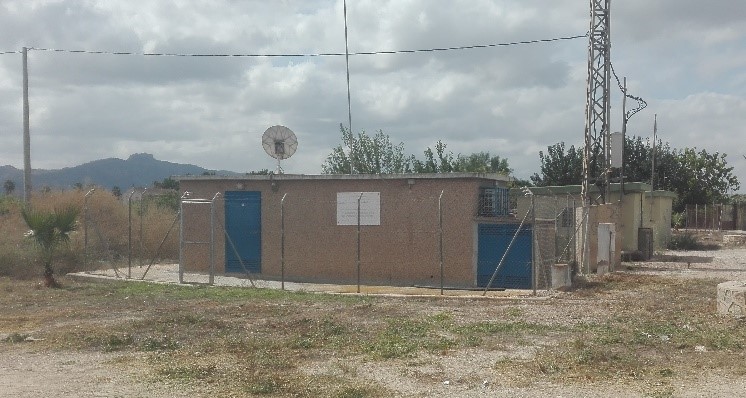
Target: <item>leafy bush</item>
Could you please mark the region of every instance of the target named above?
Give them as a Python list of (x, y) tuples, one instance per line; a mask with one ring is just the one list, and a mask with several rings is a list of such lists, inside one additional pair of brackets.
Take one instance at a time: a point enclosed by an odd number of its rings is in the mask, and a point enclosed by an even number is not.
[(697, 250), (701, 248), (694, 234), (688, 233), (684, 234), (674, 234), (668, 244), (668, 249), (673, 250)]
[(678, 212), (676, 213), (672, 213), (672, 219), (671, 217), (672, 226), (673, 228), (678, 229), (684, 227), (686, 219), (685, 216), (686, 215), (682, 212)]

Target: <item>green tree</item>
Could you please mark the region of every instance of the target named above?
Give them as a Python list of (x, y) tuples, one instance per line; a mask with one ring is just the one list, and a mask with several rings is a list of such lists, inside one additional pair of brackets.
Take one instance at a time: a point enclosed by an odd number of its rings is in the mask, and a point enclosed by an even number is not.
[(420, 161), (412, 156), (413, 171), (416, 173), (435, 173), (452, 172), (454, 165), (454, 158), (451, 152), (446, 152), (446, 144), (439, 140), (435, 146), (435, 152), (429, 146), (424, 152), (424, 160)]
[(459, 172), (484, 173), (496, 173), (511, 174), (513, 170), (509, 166), (507, 159), (502, 158), (499, 156), (491, 156), (489, 152), (478, 152), (467, 155), (458, 154), (455, 158), (452, 152), (446, 152), (447, 145), (439, 140), (435, 146), (435, 152), (429, 146), (424, 152), (424, 159), (422, 161), (412, 157), (413, 171), (417, 173), (436, 173)]
[(342, 139), (342, 144), (334, 148), (322, 166), (323, 174), (376, 174), (405, 173), (411, 171), (411, 157), (404, 155), (404, 146), (402, 142), (397, 145), (392, 144), (389, 136), (385, 134), (380, 130), (373, 136), (369, 136), (363, 131), (356, 136), (351, 131), (340, 124)]
[(168, 189), (172, 189), (178, 191), (179, 189), (179, 182), (176, 180), (169, 177), (165, 178), (161, 181), (155, 181), (153, 182), (153, 186), (157, 188)]
[(496, 156), (490, 156), (490, 152), (478, 152), (465, 156), (460, 154), (458, 155), (452, 171), (459, 172), (490, 173), (497, 173), (510, 174), (514, 171), (509, 166), (507, 159)]
[(548, 147), (546, 154), (542, 151), (539, 152), (541, 174), (534, 173), (530, 178), (534, 185), (539, 186), (551, 186), (574, 185), (582, 184), (583, 174), (583, 152), (582, 148), (576, 149), (572, 144), (566, 151), (564, 141)]
[[(728, 166), (725, 154), (712, 153), (694, 148), (679, 150), (670, 147), (669, 143), (657, 142), (653, 151), (652, 142), (641, 137), (632, 136), (625, 139), (624, 148), (624, 173), (626, 182), (651, 182), (653, 154), (655, 158), (655, 173), (654, 188), (671, 191), (677, 194), (677, 198), (674, 202), (674, 212), (682, 212), (686, 204), (722, 203), (728, 201), (728, 193), (739, 189), (740, 184), (733, 172), (733, 167)], [(577, 185), (582, 183), (583, 150), (571, 146), (567, 151), (563, 142), (548, 147), (547, 153), (540, 152), (541, 168), (541, 175), (535, 173), (531, 178), (532, 182), (538, 186), (559, 185)], [(620, 170), (616, 170), (611, 179), (618, 181)]]
[(265, 168), (257, 171), (250, 171), (245, 174), (247, 175), (267, 175), (271, 174), (271, 170)]
[(694, 148), (686, 148), (678, 154), (678, 162), (676, 169), (669, 171), (668, 178), (661, 178), (662, 188), (677, 192), (678, 198), (674, 205), (674, 211), (683, 211), (686, 204), (724, 203), (728, 201), (728, 191), (737, 191), (741, 186), (737, 178), (733, 173), (734, 167), (729, 167), (726, 159), (727, 155), (718, 153), (708, 153), (705, 149), (698, 151)]
[(40, 248), (42, 261), (44, 266), (44, 274), (45, 286), (55, 288), (61, 287), (54, 277), (54, 271), (52, 265), (56, 249), (61, 245), (69, 243), (69, 234), (77, 228), (76, 220), (79, 213), (79, 208), (72, 206), (58, 208), (51, 212), (36, 210), (29, 208), (22, 209), (22, 216), (27, 225), (30, 229), (30, 236)]
[(15, 189), (15, 182), (9, 179), (5, 181), (3, 186), (5, 191), (5, 194), (9, 196), (12, 194)]
[(122, 194), (121, 188), (118, 186), (113, 186), (111, 191), (112, 193), (117, 199), (121, 198)]
[[(625, 139), (624, 158), (625, 168), (624, 172), (626, 181), (635, 181), (653, 183), (656, 190), (668, 190), (677, 194), (677, 198), (674, 202), (674, 212), (683, 212), (686, 204), (703, 204), (716, 202), (721, 203), (728, 201), (728, 192), (737, 190), (740, 186), (738, 179), (732, 172), (734, 168), (727, 165), (727, 154), (709, 153), (705, 150), (698, 150), (694, 148), (686, 148), (679, 150), (670, 147), (669, 143), (657, 140), (654, 151), (650, 141), (639, 137), (633, 137)], [(651, 181), (653, 156), (655, 156), (655, 179)]]

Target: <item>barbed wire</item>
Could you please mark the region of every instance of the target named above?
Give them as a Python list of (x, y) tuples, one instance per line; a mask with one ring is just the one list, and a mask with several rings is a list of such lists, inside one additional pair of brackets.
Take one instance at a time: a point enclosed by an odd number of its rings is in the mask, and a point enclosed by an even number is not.
[[(207, 58), (211, 57), (222, 58), (253, 58), (312, 57), (331, 57), (348, 55), (342, 52), (296, 53), (182, 53), (148, 52), (115, 51), (105, 50), (81, 50), (58, 48), (28, 47), (27, 50), (76, 54), (117, 55), (149, 56), (164, 57), (186, 57)], [(585, 34), (550, 38), (526, 40), (486, 44), (482, 44), (446, 47), (440, 47), (421, 49), (389, 50), (365, 51), (348, 53), (351, 55), (383, 55), (420, 53), (492, 48), (566, 41), (587, 37), (589, 33)], [(0, 55), (5, 54), (18, 54), (22, 51), (0, 51)]]

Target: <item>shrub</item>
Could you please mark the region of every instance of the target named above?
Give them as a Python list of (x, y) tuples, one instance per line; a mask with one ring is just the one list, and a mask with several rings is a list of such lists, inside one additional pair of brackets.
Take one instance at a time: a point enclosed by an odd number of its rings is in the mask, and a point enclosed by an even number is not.
[[(92, 268), (94, 263), (98, 267), (110, 267), (112, 261), (128, 258), (129, 251), (128, 206), (127, 200), (119, 200), (108, 190), (98, 189), (85, 200), (86, 191), (77, 190), (57, 191), (51, 189), (34, 192), (31, 203), (32, 209), (44, 212), (51, 212), (58, 208), (76, 207), (82, 210), (78, 218), (78, 229), (69, 234), (69, 245), (60, 246), (55, 255), (55, 272), (60, 275)], [(139, 263), (148, 263), (164, 241), (157, 259), (178, 259), (179, 241), (178, 223), (173, 224), (177, 213), (172, 208), (148, 199), (142, 202), (132, 201), (132, 259), (140, 259)], [(43, 274), (43, 262), (36, 257), (33, 241), (23, 238), (29, 229), (21, 216), (22, 202), (15, 198), (0, 195), (0, 276), (27, 279), (37, 278)], [(87, 232), (87, 252), (84, 244)], [(82, 211), (85, 203), (88, 211)], [(168, 238), (164, 240), (169, 229)]]
[(672, 224), (672, 227), (678, 230), (684, 226), (686, 220), (685, 215), (682, 211), (677, 213), (673, 213), (672, 216), (671, 220)]
[(683, 234), (674, 234), (669, 242), (667, 246), (669, 250), (699, 250), (700, 246), (694, 234), (688, 233)]

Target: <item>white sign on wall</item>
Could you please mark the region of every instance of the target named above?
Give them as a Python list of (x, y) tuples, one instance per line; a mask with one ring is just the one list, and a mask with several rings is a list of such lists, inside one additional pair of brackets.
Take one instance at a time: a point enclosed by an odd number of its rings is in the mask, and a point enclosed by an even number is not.
[(337, 192), (337, 225), (358, 225), (358, 199), (360, 199), (360, 225), (380, 225), (380, 192)]

